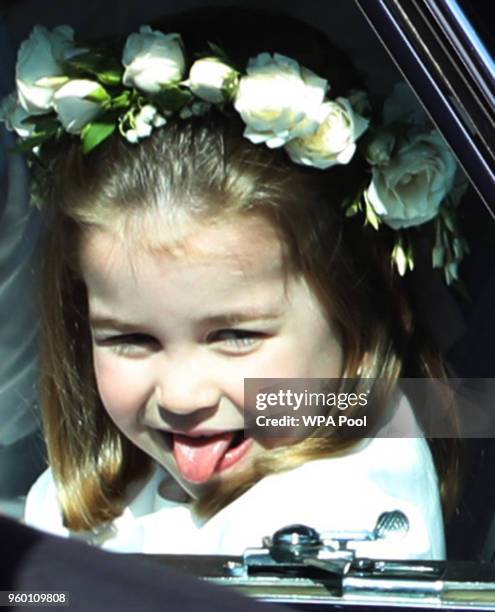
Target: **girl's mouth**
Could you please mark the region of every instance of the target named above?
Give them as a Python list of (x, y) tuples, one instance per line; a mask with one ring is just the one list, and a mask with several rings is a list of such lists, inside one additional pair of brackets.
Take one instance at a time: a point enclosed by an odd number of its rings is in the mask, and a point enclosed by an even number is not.
[(206, 483), (214, 474), (220, 473), (236, 464), (245, 456), (252, 444), (252, 438), (244, 439), (243, 430), (219, 433), (211, 436), (192, 437), (180, 434), (170, 434), (172, 442), (172, 449), (179, 470), (182, 476), (189, 481), (198, 484)]

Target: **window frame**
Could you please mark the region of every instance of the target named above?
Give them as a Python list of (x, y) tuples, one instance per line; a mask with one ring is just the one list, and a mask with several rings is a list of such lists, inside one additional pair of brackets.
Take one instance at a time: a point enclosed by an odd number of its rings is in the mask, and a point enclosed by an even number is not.
[(493, 219), (495, 220), (495, 115), (495, 69), (491, 53), (477, 33), (474, 25), (456, 0), (354, 0), (387, 51), (450, 146)]

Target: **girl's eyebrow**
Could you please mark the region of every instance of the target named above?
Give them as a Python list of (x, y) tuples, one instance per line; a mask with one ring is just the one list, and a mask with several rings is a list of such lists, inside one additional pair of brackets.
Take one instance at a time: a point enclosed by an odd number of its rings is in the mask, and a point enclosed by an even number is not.
[[(281, 310), (256, 310), (227, 312), (221, 314), (209, 316), (197, 320), (200, 324), (213, 327), (218, 326), (233, 325), (245, 322), (254, 321), (262, 321), (278, 319), (282, 316)], [(123, 331), (134, 331), (141, 326), (136, 323), (132, 323), (124, 321), (111, 317), (94, 315), (90, 317), (90, 325), (92, 329), (107, 328), (117, 328)]]
[(206, 317), (200, 320), (199, 322), (207, 326), (211, 326), (234, 325), (240, 323), (254, 321), (261, 321), (277, 319), (282, 316), (282, 310), (277, 310), (255, 309), (254, 310), (238, 311), (228, 312)]
[(117, 328), (123, 331), (131, 331), (135, 330), (139, 325), (119, 320), (111, 317), (101, 316), (90, 316), (90, 324), (91, 328), (95, 329), (102, 328)]

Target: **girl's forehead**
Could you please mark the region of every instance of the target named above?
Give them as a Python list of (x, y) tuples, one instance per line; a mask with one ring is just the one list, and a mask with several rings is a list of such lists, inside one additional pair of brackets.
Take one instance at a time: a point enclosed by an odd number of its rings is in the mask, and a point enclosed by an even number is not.
[(204, 266), (215, 265), (223, 261), (237, 262), (241, 267), (254, 267), (267, 261), (282, 263), (283, 255), (282, 243), (276, 231), (267, 220), (259, 217), (235, 218), (219, 221), (192, 222), (171, 228), (170, 222), (149, 216), (138, 221), (122, 221), (110, 227), (86, 230), (82, 236), (80, 254), (83, 268), (94, 262), (108, 261), (109, 265), (113, 262), (127, 260), (132, 265), (139, 261), (147, 260), (167, 259), (177, 265), (201, 262)]
[(159, 305), (163, 312), (216, 312), (228, 305), (233, 309), (248, 304), (254, 307), (274, 307), (287, 299), (295, 276), (287, 273), (280, 241), (268, 223), (252, 219), (241, 225), (237, 223), (222, 223), (211, 226), (196, 226), (179, 246), (173, 245), (161, 250), (152, 250), (133, 245), (130, 236), (126, 243), (110, 230), (94, 230), (87, 233), (81, 247), (81, 270), (88, 292), (91, 310), (97, 312), (125, 311), (127, 319), (136, 320), (150, 304)]
[(107, 227), (91, 228), (83, 233), (81, 243), (81, 256), (110, 257), (117, 249), (120, 255), (124, 249), (131, 258), (138, 256), (168, 255), (179, 260), (200, 258), (204, 259), (227, 258), (247, 259), (252, 261), (262, 257), (278, 258), (282, 251), (282, 243), (279, 235), (268, 221), (258, 216), (244, 217), (239, 216), (222, 220), (208, 219), (204, 221), (175, 221), (165, 220), (156, 215), (150, 215), (137, 219), (122, 219)]

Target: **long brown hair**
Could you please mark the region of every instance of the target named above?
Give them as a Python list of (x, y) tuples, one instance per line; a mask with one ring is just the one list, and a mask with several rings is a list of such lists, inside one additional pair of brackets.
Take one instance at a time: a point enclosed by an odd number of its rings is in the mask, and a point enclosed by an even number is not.
[[(53, 164), (48, 206), (49, 223), (43, 262), (41, 391), (49, 455), (67, 525), (74, 530), (89, 530), (121, 514), (128, 484), (148, 474), (151, 459), (130, 443), (109, 418), (98, 396), (92, 362), (86, 288), (80, 273), (78, 260), (81, 237), (95, 227), (107, 228), (119, 221), (139, 220), (143, 215), (156, 214), (169, 221), (172, 235), (146, 237), (150, 244), (176, 240), (173, 230), (174, 222), (261, 216), (277, 231), (289, 272), (304, 275), (341, 338), (344, 359), (343, 376), (355, 376), (360, 367), (362, 377), (387, 380), (386, 388), (376, 400), (376, 411), (383, 410), (394, 391), (399, 376), (420, 377), (445, 377), (442, 362), (431, 342), (406, 280), (399, 278), (390, 265), (387, 239), (357, 220), (343, 218), (342, 203), (357, 194), (367, 179), (367, 165), (356, 155), (350, 164), (324, 171), (293, 165), (282, 151), (251, 144), (243, 137), (241, 120), (227, 111), (212, 110), (207, 116), (171, 121), (137, 146), (125, 142), (119, 135), (111, 138), (88, 156), (81, 154), (79, 143), (68, 143)], [(230, 481), (197, 505), (198, 512), (211, 515), (267, 474), (295, 467), (309, 460), (345, 452), (356, 440), (333, 438), (309, 438), (298, 444), (270, 452), (240, 479)], [(436, 439), (431, 445), (441, 479), (444, 501), (453, 503), (457, 481), (457, 457), (451, 443)], [(321, 35), (311, 37), (298, 23), (298, 41), (304, 35), (316, 44), (316, 57), (321, 57)]]

